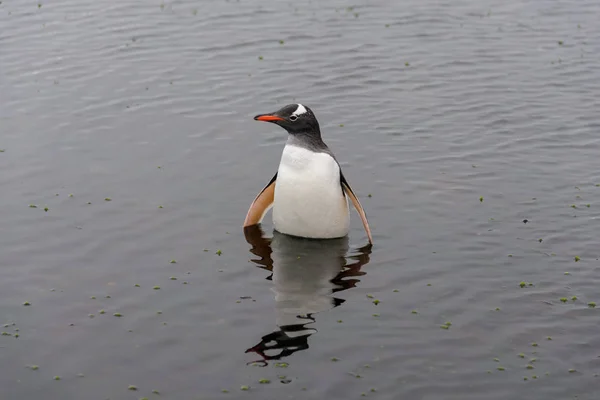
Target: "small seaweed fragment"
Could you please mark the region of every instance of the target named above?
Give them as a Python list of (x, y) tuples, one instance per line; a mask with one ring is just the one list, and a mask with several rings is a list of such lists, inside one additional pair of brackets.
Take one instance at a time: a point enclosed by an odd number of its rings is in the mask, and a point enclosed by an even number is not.
[(579, 256), (575, 256), (574, 259), (575, 262), (579, 262), (580, 261), (580, 257)]
[(133, 385), (129, 385), (128, 388), (128, 390), (132, 391), (136, 391), (138, 390), (137, 386)]
[(29, 306), (32, 304), (28, 301), (26, 301), (22, 304), (25, 306)]
[(123, 315), (122, 314), (117, 312), (118, 313), (114, 313), (113, 316), (118, 317), (122, 317)]
[(240, 390), (244, 391), (248, 391), (249, 390), (249, 386), (245, 385), (242, 385), (240, 388)]
[(594, 302), (589, 302), (588, 305), (590, 308), (594, 308), (596, 307), (596, 303)]
[(259, 380), (259, 384), (268, 384), (272, 382), (268, 379), (264, 378)]
[(216, 253), (219, 257), (222, 253), (222, 252), (219, 248), (216, 252)]

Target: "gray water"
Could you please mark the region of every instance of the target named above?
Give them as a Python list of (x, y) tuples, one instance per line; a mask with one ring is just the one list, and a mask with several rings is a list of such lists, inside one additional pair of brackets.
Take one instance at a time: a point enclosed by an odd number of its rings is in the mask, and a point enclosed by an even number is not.
[[(590, 0), (345, 2), (175, 1), (41, 1), (3, 0), (0, 6), (0, 225), (0, 324), (0, 389), (0, 399), (351, 399), (365, 397), (379, 399), (596, 399), (600, 397), (600, 248), (598, 241), (600, 210), (600, 3)], [(281, 128), (251, 120), (255, 114), (273, 111), (293, 101), (310, 105), (319, 119), (323, 133), (370, 218), (375, 244), (371, 249), (355, 213), (349, 238), (316, 243), (274, 234), (269, 216), (259, 232), (243, 233), (241, 227), (248, 205), (276, 170), (286, 134)]]

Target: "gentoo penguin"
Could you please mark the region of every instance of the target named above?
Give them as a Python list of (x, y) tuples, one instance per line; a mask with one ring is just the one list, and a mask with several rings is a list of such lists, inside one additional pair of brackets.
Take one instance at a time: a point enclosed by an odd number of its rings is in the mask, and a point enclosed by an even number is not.
[(253, 119), (273, 123), (287, 130), (288, 136), (277, 173), (251, 204), (244, 223), (244, 227), (255, 225), (261, 222), (267, 212), (272, 206), (274, 228), (281, 233), (307, 238), (324, 239), (344, 237), (349, 233), (349, 211), (347, 198), (351, 200), (361, 218), (370, 244), (372, 237), (366, 215), (358, 199), (348, 184), (334, 155), (322, 139), (318, 122), (311, 109), (301, 104), (290, 104), (273, 113), (258, 115)]

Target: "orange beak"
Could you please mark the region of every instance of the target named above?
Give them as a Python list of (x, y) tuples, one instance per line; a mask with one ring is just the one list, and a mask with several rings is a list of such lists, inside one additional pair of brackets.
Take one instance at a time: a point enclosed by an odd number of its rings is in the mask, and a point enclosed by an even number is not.
[(284, 119), (280, 117), (273, 115), (267, 114), (263, 114), (265, 115), (257, 115), (257, 116), (253, 118), (258, 121), (272, 122), (279, 121), (283, 121)]

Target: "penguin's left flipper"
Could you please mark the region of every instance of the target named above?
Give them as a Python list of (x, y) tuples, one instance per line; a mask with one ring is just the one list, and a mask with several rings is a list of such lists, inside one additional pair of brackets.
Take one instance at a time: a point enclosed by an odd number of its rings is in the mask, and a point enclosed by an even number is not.
[(358, 199), (350, 187), (348, 183), (340, 170), (340, 179), (342, 188), (345, 194), (349, 197), (358, 213), (361, 218), (363, 225), (368, 237), (369, 243), (373, 244), (372, 234), (369, 225), (366, 214), (363, 208)]

